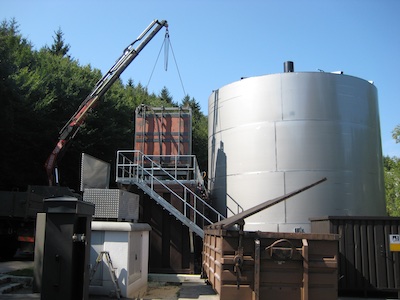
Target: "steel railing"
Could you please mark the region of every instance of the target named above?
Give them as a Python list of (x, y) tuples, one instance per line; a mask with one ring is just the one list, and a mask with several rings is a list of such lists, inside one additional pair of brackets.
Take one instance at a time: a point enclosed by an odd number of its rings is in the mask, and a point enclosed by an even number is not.
[[(212, 219), (216, 222), (226, 218), (202, 198), (200, 193), (193, 192), (185, 183), (193, 186), (195, 183), (197, 192), (204, 191), (203, 178), (199, 170), (196, 157), (192, 155), (146, 155), (137, 150), (121, 150), (117, 152), (116, 173), (116, 182), (124, 184), (134, 184), (143, 189), (151, 192), (151, 196), (160, 204), (176, 217), (198, 234), (202, 236), (202, 228), (200, 232), (195, 226), (200, 223), (205, 226), (213, 223)], [(155, 186), (162, 186), (183, 203), (183, 212), (171, 207), (171, 204), (155, 192)], [(179, 195), (171, 186), (181, 185), (183, 196)]]

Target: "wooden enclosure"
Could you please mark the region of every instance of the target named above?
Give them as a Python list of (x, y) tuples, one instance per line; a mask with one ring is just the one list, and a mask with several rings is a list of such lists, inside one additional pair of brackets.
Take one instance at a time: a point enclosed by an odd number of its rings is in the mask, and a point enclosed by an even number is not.
[(328, 234), (285, 233), (269, 232), (252, 232), (216, 229), (207, 228), (205, 232), (203, 251), (203, 271), (216, 292), (220, 295), (220, 300), (241, 299), (286, 299), (337, 300), (337, 294), (338, 274), (337, 270), (338, 262), (338, 235)]

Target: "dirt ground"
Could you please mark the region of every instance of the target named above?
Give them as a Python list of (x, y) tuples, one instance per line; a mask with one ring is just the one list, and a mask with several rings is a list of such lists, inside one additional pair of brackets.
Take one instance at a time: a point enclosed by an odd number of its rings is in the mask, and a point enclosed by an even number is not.
[(175, 285), (159, 282), (149, 282), (148, 285), (147, 292), (143, 300), (148, 300), (152, 299), (153, 300), (158, 299), (173, 300), (177, 300), (178, 298), (181, 287), (181, 284), (173, 284)]

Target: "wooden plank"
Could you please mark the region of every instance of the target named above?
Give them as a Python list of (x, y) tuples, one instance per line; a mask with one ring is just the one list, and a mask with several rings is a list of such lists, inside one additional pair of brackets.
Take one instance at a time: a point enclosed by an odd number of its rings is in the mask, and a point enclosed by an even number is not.
[(343, 274), (339, 281), (339, 287), (345, 289), (348, 285), (346, 284), (347, 282), (346, 264), (345, 253), (345, 244), (346, 236), (344, 230), (344, 224), (342, 220), (338, 220), (338, 221), (334, 223), (337, 224), (337, 231), (333, 232), (339, 234), (340, 238), (338, 248), (339, 246), (339, 269), (342, 270)]
[(239, 289), (237, 289), (236, 284), (234, 285), (225, 285), (221, 287), (220, 300), (226, 300), (241, 299), (245, 300), (246, 299), (251, 299), (252, 295), (252, 288), (248, 285), (241, 285)]
[(304, 300), (308, 300), (309, 290), (308, 292), (309, 286), (309, 266), (308, 247), (308, 243), (307, 239), (302, 239), (303, 245), (302, 249), (303, 263), (303, 283), (301, 291), (301, 299)]
[(255, 249), (254, 256), (254, 279), (253, 300), (259, 300), (260, 278), (260, 262), (261, 264), (260, 256), (260, 252), (261, 244), (259, 239), (255, 240), (255, 246), (254, 244)]
[(353, 227), (354, 247), (354, 266), (356, 270), (355, 279), (355, 286), (360, 288), (363, 284), (362, 267), (361, 244), (360, 223), (358, 220), (354, 220), (356, 221), (353, 221)]
[[(224, 230), (208, 229), (205, 232), (205, 248), (211, 254), (205, 257), (209, 260), (209, 264), (214, 263), (214, 269), (209, 268), (209, 273), (213, 270), (214, 288), (220, 295), (220, 299), (305, 299), (318, 300), (322, 298), (312, 298), (311, 295), (319, 294), (314, 289), (320, 290), (325, 289), (327, 296), (323, 300), (330, 299), (332, 294), (337, 296), (338, 236), (329, 234), (281, 233), (255, 232), (244, 232), (242, 243), (244, 251), (243, 264), (241, 269), (240, 286), (237, 290), (237, 275), (234, 271), (234, 256), (239, 244), (239, 233)], [(275, 244), (280, 251), (284, 248), (291, 249), (290, 244), (295, 248), (290, 260), (282, 261), (276, 261), (271, 258), (270, 252), (265, 250), (279, 239), (287, 239), (291, 242), (284, 244)], [(207, 257), (214, 257), (213, 261)], [(248, 288), (248, 293), (243, 291)], [(218, 233), (223, 234), (218, 237)]]
[(376, 242), (374, 238), (374, 223), (371, 219), (371, 221), (368, 221), (367, 228), (368, 251), (369, 269), (370, 279), (369, 284), (376, 287), (377, 285), (377, 279), (375, 254), (376, 246)]
[(360, 287), (361, 290), (365, 290), (368, 288), (369, 284), (370, 273), (369, 272), (369, 265), (370, 261), (368, 259), (368, 249), (367, 228), (367, 221), (363, 220), (362, 219), (360, 226), (360, 237), (361, 235), (360, 245), (361, 249), (360, 250), (360, 255), (362, 260), (361, 267), (361, 271), (363, 279), (362, 283)]
[(326, 287), (320, 287), (318, 288), (311, 288), (310, 291), (309, 296), (311, 300), (317, 300), (321, 299), (326, 300), (336, 300), (338, 299), (337, 290), (338, 289)]
[[(280, 287), (272, 286), (262, 286), (264, 287), (260, 287), (260, 298), (264, 300), (275, 300), (279, 299), (283, 300), (290, 299), (300, 299), (301, 295), (300, 286), (295, 287), (293, 286), (278, 286)], [(232, 298), (229, 300), (237, 299), (241, 299), (239, 298)], [(325, 300), (325, 298), (321, 298), (319, 299), (324, 299)]]
[(316, 286), (337, 286), (337, 272), (323, 273), (320, 272), (316, 273), (309, 273), (309, 282), (310, 288)]
[(383, 222), (377, 222), (374, 227), (374, 235), (376, 244), (375, 245), (376, 248), (375, 257), (377, 277), (377, 287), (380, 288), (385, 288), (388, 286), (387, 277), (386, 265), (385, 248), (384, 226)]
[(356, 281), (357, 273), (354, 267), (355, 263), (354, 246), (354, 236), (353, 227), (351, 222), (346, 222), (344, 225), (344, 232), (346, 237), (345, 246), (346, 268), (346, 272), (348, 275), (346, 279), (347, 286), (355, 287), (356, 285)]
[[(390, 222), (385, 221), (384, 224), (384, 237), (385, 243), (384, 241), (383, 249), (385, 256), (385, 268), (387, 271), (387, 287), (390, 289), (394, 289), (396, 285), (395, 284), (394, 274), (393, 269), (393, 252), (391, 252), (391, 247), (389, 239), (389, 236), (392, 232), (392, 228)], [(399, 245), (399, 249), (398, 249), (400, 252), (400, 244), (397, 245)]]

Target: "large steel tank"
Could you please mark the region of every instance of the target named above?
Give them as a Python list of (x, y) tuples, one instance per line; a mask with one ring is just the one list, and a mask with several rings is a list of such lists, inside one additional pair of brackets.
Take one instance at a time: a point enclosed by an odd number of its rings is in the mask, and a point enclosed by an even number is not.
[(221, 211), (229, 216), (240, 211), (327, 177), (327, 181), (286, 201), (246, 219), (245, 230), (279, 231), (284, 232), (302, 231), (310, 232), (309, 218), (324, 216), (382, 216), (386, 214), (377, 88), (368, 81), (355, 77), (341, 74), (320, 72), (294, 72), (290, 70), (283, 73), (247, 78), (232, 83), (212, 92), (209, 98), (209, 146), (208, 185), (213, 204)]

